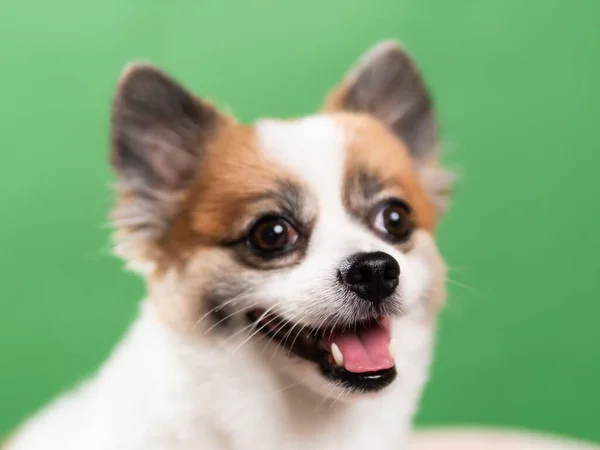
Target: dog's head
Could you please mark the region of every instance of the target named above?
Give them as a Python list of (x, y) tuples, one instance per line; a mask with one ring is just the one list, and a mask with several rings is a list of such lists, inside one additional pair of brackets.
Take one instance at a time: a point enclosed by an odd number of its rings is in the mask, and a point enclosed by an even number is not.
[(263, 120), (244, 126), (203, 100), (197, 99), (168, 77), (148, 65), (133, 65), (121, 78), (115, 98), (112, 121), (112, 162), (118, 177), (118, 203), (114, 216), (117, 229), (116, 251), (147, 277), (151, 296), (163, 320), (184, 333), (216, 335), (221, 343), (260, 349), (272, 345), (278, 359), (274, 370), (285, 370), (320, 390), (331, 383), (347, 390), (376, 391), (390, 384), (396, 376), (396, 352), (390, 349), (390, 341), (407, 316), (415, 324), (429, 329), (443, 298), (444, 266), (431, 236), (447, 201), (449, 175), (439, 167), (436, 128), (431, 101), (415, 65), (397, 44), (386, 42), (369, 51), (327, 99), (321, 114), (293, 120)]

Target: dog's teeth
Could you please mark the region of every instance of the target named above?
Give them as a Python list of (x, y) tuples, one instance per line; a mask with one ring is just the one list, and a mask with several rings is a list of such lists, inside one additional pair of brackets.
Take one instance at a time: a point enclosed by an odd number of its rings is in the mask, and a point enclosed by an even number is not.
[(342, 367), (343, 367), (344, 362), (343, 355), (339, 348), (334, 342), (331, 347), (331, 353), (337, 366)]
[(395, 340), (396, 339), (392, 338), (389, 343), (389, 347), (390, 353), (393, 353), (394, 348)]

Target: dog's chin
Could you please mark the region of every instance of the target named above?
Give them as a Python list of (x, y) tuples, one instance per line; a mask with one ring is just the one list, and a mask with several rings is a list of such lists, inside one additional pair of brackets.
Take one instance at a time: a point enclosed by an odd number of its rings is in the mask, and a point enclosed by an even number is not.
[(267, 313), (262, 309), (256, 309), (247, 313), (247, 319), (254, 325), (258, 332), (264, 335), (279, 348), (280, 357), (288, 360), (283, 362), (282, 366), (289, 368), (290, 375), (300, 379), (323, 395), (356, 394), (366, 394), (380, 392), (394, 382), (397, 374), (395, 363), (390, 350), (391, 330), (391, 318), (387, 316), (376, 316), (353, 324), (313, 327), (303, 324), (290, 322), (276, 315)]

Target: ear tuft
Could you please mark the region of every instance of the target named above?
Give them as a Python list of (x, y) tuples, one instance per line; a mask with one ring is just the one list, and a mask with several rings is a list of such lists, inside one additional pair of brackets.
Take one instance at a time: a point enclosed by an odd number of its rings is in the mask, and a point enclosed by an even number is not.
[(203, 154), (210, 141), (216, 134), (223, 119), (216, 109), (209, 104), (196, 98), (181, 86), (159, 70), (147, 64), (132, 64), (125, 69), (118, 83), (112, 110), (112, 138), (111, 161), (118, 178), (119, 201), (114, 216), (117, 233), (117, 245), (116, 252), (132, 262), (139, 263), (141, 259), (149, 259), (150, 248), (157, 242), (175, 216), (188, 188), (193, 182)]
[(415, 64), (405, 50), (395, 41), (384, 41), (377, 44), (363, 55), (338, 88), (328, 98), (325, 106), (326, 110), (340, 110), (353, 111), (371, 114), (382, 122), (402, 140), (406, 143), (414, 158), (418, 160), (423, 160), (435, 154), (437, 142), (437, 131), (431, 98)]

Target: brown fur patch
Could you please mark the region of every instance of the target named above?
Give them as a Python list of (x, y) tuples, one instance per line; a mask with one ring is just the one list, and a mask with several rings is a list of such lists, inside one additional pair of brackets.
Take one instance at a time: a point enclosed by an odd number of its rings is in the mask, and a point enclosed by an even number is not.
[(282, 186), (287, 185), (302, 187), (302, 182), (287, 170), (265, 156), (260, 150), (253, 128), (246, 125), (232, 124), (222, 130), (210, 144), (202, 161), (202, 166), (195, 181), (190, 190), (181, 212), (163, 238), (161, 243), (165, 251), (165, 258), (159, 265), (164, 268), (175, 260), (180, 260), (204, 246), (209, 247), (220, 245), (240, 238), (240, 232), (245, 229), (256, 215), (278, 209), (275, 199)]
[[(383, 190), (406, 200), (414, 211), (415, 227), (433, 232), (438, 218), (432, 201), (428, 196), (420, 180), (412, 159), (406, 147), (377, 120), (367, 115), (339, 113), (334, 116), (336, 121), (345, 129), (349, 138), (346, 165), (346, 187), (343, 191), (349, 193), (356, 192), (348, 187), (348, 182), (359, 173), (365, 172), (381, 182)], [(346, 203), (358, 200), (346, 199)]]

